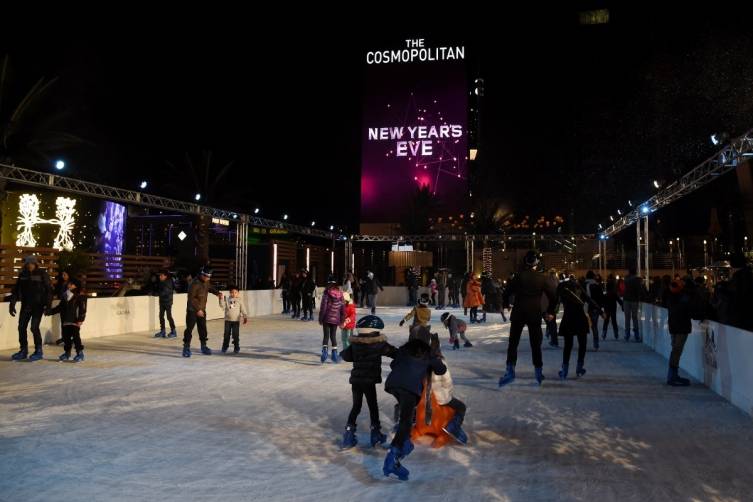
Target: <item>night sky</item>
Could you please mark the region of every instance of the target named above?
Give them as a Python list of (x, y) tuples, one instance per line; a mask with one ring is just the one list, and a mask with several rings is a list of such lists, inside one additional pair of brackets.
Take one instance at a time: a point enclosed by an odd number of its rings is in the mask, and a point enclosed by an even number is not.
[[(0, 56), (8, 54), (14, 75), (5, 94), (10, 100), (43, 76), (59, 76), (41, 112), (48, 118), (64, 111), (56, 126), (87, 139), (84, 145), (50, 154), (67, 159), (69, 175), (135, 189), (141, 179), (149, 179), (152, 192), (189, 200), (196, 189), (186, 167), (186, 151), (198, 165), (204, 151), (211, 150), (215, 173), (231, 160), (234, 164), (208, 203), (248, 212), (258, 204), (266, 217), (278, 218), (286, 210), (294, 223), (340, 224), (351, 231), (357, 230), (360, 175), (361, 99), (364, 53), (388, 40), (425, 37), (440, 41), (443, 37), (466, 40), (470, 78), (485, 78), (479, 169), (486, 173), (483, 196), (497, 199), (516, 214), (563, 215), (576, 231), (591, 231), (630, 199), (648, 198), (653, 178), (673, 179), (714, 152), (708, 134), (721, 130), (738, 135), (753, 126), (753, 35), (744, 15), (734, 16), (708, 6), (695, 12), (667, 11), (592, 2), (548, 11), (544, 4), (488, 16), (476, 11), (436, 22), (396, 22), (394, 16), (345, 26), (335, 18), (278, 22), (280, 37), (273, 38), (255, 27), (262, 19), (246, 22), (226, 13), (201, 23), (199, 16), (191, 22), (149, 20), (138, 25), (81, 27), (61, 36), (40, 28), (33, 38), (6, 31), (0, 37)], [(609, 25), (579, 26), (578, 11), (603, 6), (610, 8)], [(51, 169), (45, 160), (17, 153), (18, 164), (42, 170)], [(704, 200), (725, 199), (712, 189)]]

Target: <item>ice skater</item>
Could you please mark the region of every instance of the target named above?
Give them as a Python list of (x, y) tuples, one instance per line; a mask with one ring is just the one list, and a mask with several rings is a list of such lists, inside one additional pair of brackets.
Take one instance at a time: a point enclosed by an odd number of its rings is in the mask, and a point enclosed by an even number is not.
[[(569, 279), (560, 283), (557, 290), (557, 296), (563, 307), (563, 316), (559, 326), (559, 335), (563, 337), (564, 343), (562, 366), (559, 374), (560, 380), (566, 380), (568, 376), (570, 355), (573, 347), (574, 336), (578, 341), (578, 351), (576, 375), (581, 378), (586, 372), (584, 365), (590, 327), (590, 313), (595, 312), (599, 315), (603, 315), (602, 309), (583, 289), (573, 275)], [(584, 306), (588, 307), (589, 315), (584, 310)]]
[(83, 346), (80, 335), (80, 329), (86, 317), (87, 303), (86, 295), (81, 294), (80, 287), (80, 283), (77, 279), (71, 278), (67, 283), (67, 291), (61, 295), (60, 303), (55, 307), (47, 311), (48, 315), (60, 314), (60, 319), (62, 327), (64, 349), (64, 353), (59, 356), (59, 361), (69, 361), (71, 354), (71, 350), (75, 345), (76, 353), (73, 362), (81, 362), (85, 359)]
[(401, 464), (401, 460), (408, 456), (413, 449), (413, 445), (410, 439), (410, 432), (413, 422), (414, 412), (422, 392), (423, 382), (427, 375), (427, 371), (431, 368), (435, 374), (442, 375), (447, 369), (439, 357), (432, 356), (430, 346), (424, 341), (418, 338), (413, 338), (399, 348), (391, 365), (392, 370), (385, 384), (385, 390), (397, 399), (399, 406), (399, 419), (397, 431), (391, 443), (391, 447), (384, 461), (383, 472), (386, 477), (393, 473), (401, 480), (408, 480), (410, 471)]
[(449, 330), (450, 338), (450, 343), (453, 347), (453, 350), (457, 350), (460, 348), (459, 343), (459, 338), (464, 339), (464, 347), (469, 348), (474, 346), (468, 339), (465, 334), (467, 327), (465, 322), (448, 312), (444, 312), (440, 318), (443, 325)]
[(442, 374), (437, 374), (430, 370), (431, 376), (431, 391), (437, 403), (441, 406), (446, 406), (454, 410), (454, 415), (450, 422), (441, 429), (458, 442), (463, 445), (467, 444), (468, 439), (466, 434), (462, 429), (467, 407), (463, 402), (453, 396), (454, 387), (451, 375), (445, 359), (442, 354), (438, 334), (431, 334), (431, 343), (432, 357), (439, 357), (446, 366), (446, 372)]
[(349, 340), (352, 335), (356, 325), (357, 312), (351, 294), (347, 292), (343, 292), (343, 299), (345, 303), (345, 319), (341, 327), (341, 335), (342, 349), (343, 351), (347, 349), (350, 342)]
[(351, 383), (353, 404), (347, 422), (341, 445), (343, 449), (353, 448), (357, 443), (356, 431), (357, 427), (357, 418), (361, 411), (364, 395), (369, 409), (371, 430), (370, 443), (372, 447), (386, 442), (386, 435), (381, 432), (381, 428), (376, 390), (376, 384), (382, 383), (381, 370), (381, 358), (384, 356), (393, 358), (397, 352), (396, 348), (388, 343), (386, 337), (379, 332), (385, 327), (383, 321), (377, 316), (367, 315), (357, 322), (357, 336), (350, 336), (351, 343), (342, 353), (342, 360), (354, 363), (349, 382)]
[(220, 295), (219, 303), (220, 307), (224, 309), (225, 317), (223, 342), (221, 351), (224, 355), (228, 351), (231, 335), (233, 340), (234, 350), (234, 354), (240, 353), (239, 337), (239, 333), (241, 318), (244, 325), (248, 322), (248, 317), (237, 286), (229, 286), (229, 298), (225, 298), (225, 295)]
[(208, 340), (206, 324), (206, 309), (207, 297), (209, 293), (215, 294), (219, 299), (222, 296), (220, 292), (210, 284), (212, 270), (207, 267), (203, 267), (197, 279), (192, 282), (189, 288), (187, 301), (186, 324), (183, 341), (183, 350), (182, 355), (187, 358), (191, 357), (191, 344), (193, 328), (197, 328), (200, 340), (202, 354), (211, 356), (212, 352), (207, 345)]
[[(20, 350), (12, 355), (11, 359), (15, 361), (25, 360), (28, 356), (28, 361), (35, 361), (43, 359), (43, 342), (39, 325), (44, 312), (50, 308), (52, 297), (52, 288), (50, 278), (46, 271), (39, 268), (36, 256), (31, 255), (24, 258), (24, 267), (12, 289), (9, 306), (9, 313), (14, 318), (16, 314), (16, 301), (21, 300), (21, 310), (18, 322), (18, 327)], [(30, 322), (35, 347), (35, 351), (29, 357), (28, 350), (27, 328)]]
[(339, 363), (337, 344), (337, 328), (344, 323), (346, 316), (346, 310), (343, 295), (334, 276), (330, 275), (327, 281), (327, 287), (323, 295), (319, 313), (319, 323), (323, 329), (323, 336), (321, 356), (321, 362), (325, 363), (328, 357), (328, 339), (331, 347), (331, 359), (333, 363)]
[(399, 322), (399, 326), (403, 326), (405, 322), (414, 319), (410, 327), (411, 329), (416, 326), (428, 326), (431, 319), (431, 310), (429, 307), (429, 294), (423, 293), (420, 298), (417, 306), (416, 306)]
[[(158, 271), (159, 282), (157, 288), (157, 292), (159, 299), (159, 311), (160, 331), (153, 336), (156, 338), (173, 338), (177, 337), (175, 323), (171, 312), (173, 303), (174, 289), (174, 285), (169, 271), (165, 269)], [(166, 335), (165, 317), (167, 317), (170, 328), (170, 333)]]

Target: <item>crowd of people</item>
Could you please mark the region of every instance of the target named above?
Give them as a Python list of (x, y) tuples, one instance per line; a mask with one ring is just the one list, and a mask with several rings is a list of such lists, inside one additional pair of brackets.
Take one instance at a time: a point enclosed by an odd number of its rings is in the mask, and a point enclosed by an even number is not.
[[(341, 444), (346, 449), (357, 445), (357, 420), (365, 396), (370, 414), (370, 443), (372, 447), (388, 441), (380, 425), (376, 387), (381, 381), (381, 357), (393, 358), (384, 389), (395, 398), (395, 433), (384, 461), (383, 473), (407, 481), (410, 471), (401, 463), (413, 449), (411, 433), (420, 418), (430, 424), (433, 416), (441, 431), (463, 445), (468, 441), (462, 426), (466, 411), (464, 403), (452, 395), (452, 382), (437, 334), (430, 331), (433, 310), (459, 309), (462, 304), (468, 323), (452, 312), (443, 312), (438, 319), (449, 335), (449, 347), (455, 350), (474, 347), (467, 335), (468, 324), (484, 323), (489, 313), (501, 313), (503, 322), (507, 322), (504, 311), (510, 309), (510, 328), (505, 371), (498, 383), (501, 388), (515, 381), (518, 348), (524, 326), (528, 331), (536, 383), (544, 382), (542, 346), (545, 335), (551, 346), (558, 347), (560, 337), (564, 342), (559, 378), (569, 379), (571, 354), (577, 339), (576, 378), (586, 375), (585, 361), (590, 333), (594, 352), (607, 337), (610, 325), (615, 339), (620, 335), (616, 320), (618, 306), (624, 313), (623, 340), (641, 342), (640, 305), (651, 302), (666, 308), (672, 345), (666, 383), (673, 386), (688, 386), (691, 381), (679, 375), (679, 360), (694, 321), (717, 319), (750, 330), (750, 317), (745, 312), (753, 303), (753, 270), (744, 260), (732, 259), (733, 270), (729, 279), (710, 288), (701, 275), (654, 277), (647, 283), (631, 267), (624, 278), (610, 274), (606, 279), (590, 270), (581, 279), (565, 271), (540, 272), (540, 255), (532, 250), (525, 255), (521, 268), (506, 281), (495, 281), (490, 274), (467, 274), (458, 282), (448, 270), (440, 270), (429, 282), (428, 291), (419, 295), (417, 270), (409, 269), (406, 282), (410, 309), (398, 324), (410, 322), (408, 341), (400, 347), (392, 346), (382, 332), (385, 323), (375, 315), (382, 284), (370, 270), (361, 280), (349, 273), (340, 281), (330, 275), (320, 299), (318, 318), (323, 334), (320, 362), (353, 362), (350, 378), (352, 402)], [(86, 318), (87, 302), (79, 281), (63, 270), (53, 283), (34, 256), (28, 256), (11, 294), (9, 309), (12, 316), (19, 314), (19, 350), (11, 359), (36, 361), (43, 358), (42, 338), (39, 326), (43, 315), (59, 315), (64, 349), (58, 360), (67, 361), (76, 349), (75, 363), (85, 359), (79, 330)], [(212, 269), (205, 265), (188, 287), (182, 356), (189, 358), (194, 327), (198, 330), (201, 354), (209, 355), (206, 313), (208, 297), (215, 294), (224, 312), (223, 354), (233, 345), (233, 353), (240, 352), (239, 326), (249, 320), (237, 286), (230, 286), (227, 297), (211, 284)], [(315, 284), (307, 269), (284, 275), (278, 284), (283, 302), (283, 316), (312, 322), (317, 300)], [(177, 338), (172, 311), (175, 283), (169, 271), (160, 270), (154, 292), (158, 296), (160, 329), (155, 338)], [(29, 356), (27, 331), (30, 324), (36, 350)], [(366, 308), (366, 314), (358, 319), (356, 307)], [(338, 328), (342, 350), (338, 349)], [(52, 307), (53, 297), (60, 301)], [(15, 307), (21, 301), (20, 313)]]

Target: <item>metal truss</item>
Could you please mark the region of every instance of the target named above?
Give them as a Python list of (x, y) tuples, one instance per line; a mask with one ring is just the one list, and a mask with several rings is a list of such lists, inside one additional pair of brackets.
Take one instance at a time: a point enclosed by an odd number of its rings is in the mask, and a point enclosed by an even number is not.
[(578, 234), (566, 236), (561, 234), (537, 234), (535, 235), (528, 234), (497, 234), (475, 235), (456, 234), (402, 235), (355, 235), (350, 238), (354, 242), (447, 242), (473, 240), (500, 242), (531, 241), (550, 241), (559, 244), (563, 244), (568, 240), (592, 240), (596, 238), (596, 234)]
[(603, 237), (609, 237), (636, 223), (640, 217), (644, 217), (699, 189), (724, 174), (735, 169), (741, 163), (753, 157), (753, 128), (741, 136), (730, 141), (724, 148), (660, 191), (642, 204), (637, 205), (635, 209), (620, 218), (602, 232)]
[(96, 197), (123, 203), (155, 208), (168, 211), (207, 216), (259, 227), (279, 229), (292, 233), (329, 239), (336, 238), (336, 234), (322, 230), (259, 217), (168, 198), (146, 193), (123, 189), (53, 174), (40, 172), (0, 163), (0, 178), (17, 183)]

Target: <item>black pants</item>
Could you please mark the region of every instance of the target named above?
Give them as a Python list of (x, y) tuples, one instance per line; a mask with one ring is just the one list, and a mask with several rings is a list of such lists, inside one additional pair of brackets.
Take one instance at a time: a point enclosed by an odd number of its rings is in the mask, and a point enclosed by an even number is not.
[(409, 300), (408, 302), (409, 306), (415, 306), (417, 303), (417, 288), (409, 287), (408, 290), (409, 296)]
[(402, 389), (392, 389), (391, 392), (398, 401), (399, 409), (399, 423), (397, 432), (390, 445), (402, 449), (405, 440), (410, 438), (410, 432), (413, 422), (414, 411), (418, 403), (419, 397), (410, 392)]
[(192, 332), (195, 325), (199, 335), (201, 346), (205, 346), (207, 343), (207, 338), (206, 317), (198, 317), (194, 311), (187, 311), (186, 316), (186, 328), (184, 332), (184, 337), (183, 342), (185, 347), (190, 347), (192, 336)]
[(62, 336), (64, 344), (64, 352), (70, 354), (71, 348), (75, 345), (76, 352), (79, 353), (83, 351), (84, 347), (81, 340), (80, 333), (80, 327), (73, 325), (64, 325), (62, 328)]
[(290, 310), (290, 306), (289, 295), (288, 291), (284, 290), (283, 290), (281, 295), (282, 297), (283, 309), (283, 313), (288, 313)]
[(578, 342), (578, 357), (577, 362), (578, 366), (583, 366), (585, 358), (587, 346), (587, 333), (582, 333), (575, 335), (571, 333), (560, 333), (564, 338), (563, 361), (563, 365), (569, 364), (570, 357), (574, 342), (574, 337), (577, 336)]
[(603, 323), (603, 336), (605, 336), (608, 330), (608, 326), (611, 321), (615, 339), (618, 338), (618, 329), (616, 315), (617, 305), (616, 307), (616, 303), (614, 306), (609, 306), (605, 309), (606, 317)]
[(446, 303), (446, 291), (444, 287), (440, 287), (438, 291), (438, 298), (439, 306), (444, 307)]
[(685, 333), (678, 334), (671, 334), (671, 342), (672, 348), (669, 360), (669, 366), (675, 368), (679, 368), (680, 361), (683, 350), (689, 334)]
[(161, 331), (164, 332), (165, 330), (165, 317), (166, 315), (171, 331), (175, 331), (175, 323), (173, 319), (171, 311), (172, 307), (172, 304), (168, 305), (160, 305), (160, 309), (159, 316)]
[(473, 320), (477, 320), (477, 315), (478, 307), (470, 307), (470, 319)]
[(436, 305), (437, 295), (437, 293), (432, 291), (430, 299), (430, 304), (432, 305)]
[(450, 407), (455, 411), (455, 415), (459, 417), (458, 420), (458, 425), (462, 425), (466, 411), (466, 405), (461, 401), (453, 397), (446, 405)]
[(239, 331), (240, 321), (229, 321), (225, 320), (224, 333), (222, 350), (226, 350), (229, 346), (230, 338), (232, 334), (233, 344), (236, 349), (240, 348), (239, 347)]
[(595, 348), (599, 348), (599, 334), (598, 321), (600, 316), (598, 311), (589, 311), (589, 315), (591, 322), (591, 328), (593, 340), (593, 344)]
[(27, 328), (31, 321), (31, 330), (35, 346), (35, 350), (41, 351), (43, 347), (43, 343), (41, 333), (39, 326), (44, 312), (44, 307), (40, 305), (39, 306), (27, 307), (22, 305), (22, 307), (18, 321), (19, 341), (21, 351), (28, 351)]
[(311, 318), (313, 318), (313, 311), (314, 301), (313, 297), (311, 297), (307, 296), (303, 298), (303, 313), (304, 317), (307, 316)]
[(541, 318), (539, 313), (536, 314), (532, 316), (512, 319), (511, 324), (507, 356), (507, 363), (515, 365), (517, 361), (517, 355), (518, 347), (524, 326), (528, 327), (530, 346), (531, 346), (533, 366), (540, 369), (543, 365), (541, 347), (543, 336), (541, 328)]
[(355, 427), (357, 418), (361, 411), (362, 407), (363, 397), (365, 396), (369, 410), (371, 427), (377, 429), (381, 428), (379, 417), (379, 413), (376, 390), (376, 384), (352, 384), (352, 394), (353, 404), (349, 415), (347, 424)]
[(556, 318), (549, 321), (545, 321), (548, 335), (552, 344), (557, 345), (558, 341), (557, 335), (558, 337)]
[(299, 317), (300, 315), (301, 310), (300, 305), (300, 296), (296, 295), (290, 295), (290, 309), (292, 310), (293, 316), (294, 317)]
[(328, 346), (328, 337), (331, 346), (333, 349), (337, 349), (337, 339), (336, 335), (338, 326), (335, 324), (323, 323), (323, 339), (322, 346)]

